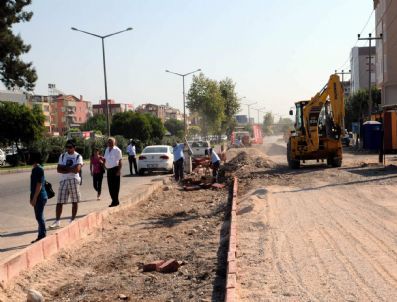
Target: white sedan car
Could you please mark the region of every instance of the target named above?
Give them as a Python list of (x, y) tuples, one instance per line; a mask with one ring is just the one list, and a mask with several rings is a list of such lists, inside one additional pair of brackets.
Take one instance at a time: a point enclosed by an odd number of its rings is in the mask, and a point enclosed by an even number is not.
[(156, 171), (164, 171), (169, 173), (173, 173), (173, 160), (174, 158), (173, 153), (173, 149), (171, 146), (163, 145), (154, 145), (145, 147), (141, 154), (138, 158), (138, 163), (137, 163), (139, 175), (143, 175), (146, 170), (151, 172)]

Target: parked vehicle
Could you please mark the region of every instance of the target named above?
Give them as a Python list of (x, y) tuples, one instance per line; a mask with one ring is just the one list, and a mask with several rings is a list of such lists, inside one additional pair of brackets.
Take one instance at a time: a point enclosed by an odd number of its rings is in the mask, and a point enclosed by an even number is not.
[(173, 173), (173, 149), (171, 146), (163, 145), (152, 145), (144, 148), (141, 154), (138, 158), (138, 163), (137, 163), (139, 175), (144, 175), (145, 171), (152, 172), (162, 171), (164, 172)]
[(342, 138), (342, 142), (344, 146), (349, 147), (351, 143), (352, 138), (352, 134), (351, 132), (349, 133), (345, 128), (345, 133)]
[(205, 156), (208, 155), (208, 151), (211, 146), (209, 141), (193, 141), (189, 146), (193, 153), (193, 157)]
[(4, 151), (0, 149), (0, 166), (4, 166), (6, 161), (6, 155)]

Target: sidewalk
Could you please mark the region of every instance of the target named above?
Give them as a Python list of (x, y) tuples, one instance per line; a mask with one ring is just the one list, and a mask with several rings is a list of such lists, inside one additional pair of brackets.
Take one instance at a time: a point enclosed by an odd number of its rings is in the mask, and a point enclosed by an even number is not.
[[(30, 242), (37, 237), (37, 223), (32, 215), (28, 217), (14, 216), (7, 219), (13, 219), (15, 225), (21, 226), (17, 228), (8, 228), (0, 234), (0, 263), (4, 260), (24, 248), (30, 245)], [(120, 199), (121, 203), (131, 200), (134, 197), (147, 191), (152, 184), (162, 180), (169, 176), (157, 175), (159, 176), (147, 177), (126, 178), (122, 184), (120, 194)], [(79, 203), (78, 215), (77, 218), (83, 217), (92, 212), (108, 208), (110, 202), (110, 198), (105, 179), (104, 184), (104, 193), (101, 200), (96, 200), (95, 191), (91, 194), (84, 196), (82, 202)], [(55, 218), (55, 212), (56, 198), (49, 200), (45, 208), (45, 213), (47, 229)], [(67, 226), (71, 213), (71, 203), (64, 206), (62, 215), (61, 226)], [(55, 232), (54, 230), (47, 230), (47, 236)], [(16, 218), (19, 223), (15, 223)]]

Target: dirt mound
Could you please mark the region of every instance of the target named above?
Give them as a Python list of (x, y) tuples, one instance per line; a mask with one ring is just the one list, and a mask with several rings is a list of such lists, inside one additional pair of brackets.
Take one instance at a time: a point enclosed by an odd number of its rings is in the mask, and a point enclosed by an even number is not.
[(269, 159), (264, 153), (259, 150), (255, 148), (245, 148), (243, 149), (232, 149), (228, 150), (226, 155), (229, 160), (221, 167), (219, 174), (221, 180), (225, 180), (230, 177), (234, 175), (239, 177), (243, 177), (248, 175), (257, 170), (262, 169), (269, 169), (275, 166), (274, 162)]
[(268, 144), (270, 145), (265, 148), (265, 153), (270, 156), (279, 155), (286, 155), (287, 151), (286, 145), (284, 143), (284, 145), (277, 143)]

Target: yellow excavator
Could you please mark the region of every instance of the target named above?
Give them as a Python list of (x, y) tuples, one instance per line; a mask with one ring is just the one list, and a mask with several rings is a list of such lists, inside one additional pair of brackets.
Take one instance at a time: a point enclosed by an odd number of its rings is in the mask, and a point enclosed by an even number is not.
[[(287, 158), (289, 167), (293, 169), (299, 168), (301, 163), (307, 160), (317, 160), (317, 162), (327, 160), (327, 165), (335, 167), (340, 167), (342, 163), (342, 138), (344, 134), (344, 90), (338, 75), (330, 75), (329, 81), (319, 93), (317, 93), (310, 101), (301, 101), (295, 103), (295, 128), (291, 133), (290, 137), (287, 144)], [(290, 115), (293, 115), (293, 110), (290, 110)]]

